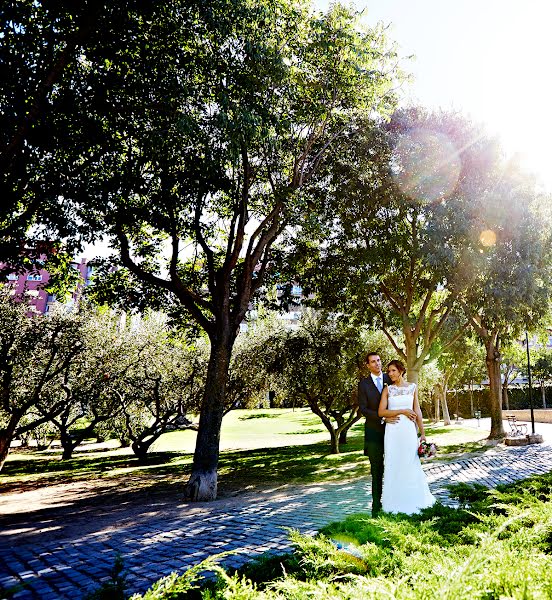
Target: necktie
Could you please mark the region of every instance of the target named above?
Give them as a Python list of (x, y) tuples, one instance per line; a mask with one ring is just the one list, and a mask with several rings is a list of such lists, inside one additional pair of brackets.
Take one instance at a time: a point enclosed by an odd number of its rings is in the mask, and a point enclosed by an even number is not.
[(379, 392), (381, 393), (382, 389), (382, 384), (381, 377), (377, 377), (376, 379), (377, 385), (376, 383)]

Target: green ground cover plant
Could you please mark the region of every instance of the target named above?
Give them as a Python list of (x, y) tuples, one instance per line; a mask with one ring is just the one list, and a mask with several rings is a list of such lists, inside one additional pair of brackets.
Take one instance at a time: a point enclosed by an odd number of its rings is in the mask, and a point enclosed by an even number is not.
[(204, 600), (289, 599), (297, 600), (364, 599), (431, 600), (506, 599), (544, 600), (552, 597), (552, 472), (492, 490), (464, 484), (451, 487), (451, 495), (460, 503), (456, 509), (439, 504), (414, 516), (386, 515), (373, 519), (365, 514), (357, 514), (325, 527), (316, 538), (290, 531), (294, 552), (280, 556), (267, 555), (237, 571), (227, 571), (213, 564), (212, 557), (204, 566), (217, 574), (216, 581), (200, 579), (201, 569), (197, 567), (181, 576), (174, 574), (160, 581), (144, 594), (132, 596), (132, 600), (200, 599)]
[[(223, 451), (219, 462), (219, 482), (221, 490), (283, 482), (306, 483), (330, 481), (367, 476), (369, 472), (369, 464), (363, 453), (363, 421), (359, 422), (352, 428), (340, 454), (331, 454), (326, 433), (316, 417), (306, 409), (271, 409), (234, 411), (225, 418), (222, 436)], [(93, 449), (86, 451), (87, 445), (76, 451), (70, 460), (60, 460), (61, 449), (14, 451), (10, 454), (0, 477), (2, 492), (17, 491), (72, 481), (115, 482), (121, 484), (132, 479), (132, 486), (157, 487), (181, 485), (182, 478), (190, 473), (195, 432), (186, 430), (165, 434), (148, 455), (148, 463), (142, 466), (129, 448), (109, 448), (109, 442), (103, 450), (96, 445), (89, 444)], [(439, 459), (455, 458), (468, 452), (483, 452), (489, 448), (483, 440), (486, 432), (454, 425), (448, 427), (427, 425), (426, 430), (428, 437), (440, 446)]]

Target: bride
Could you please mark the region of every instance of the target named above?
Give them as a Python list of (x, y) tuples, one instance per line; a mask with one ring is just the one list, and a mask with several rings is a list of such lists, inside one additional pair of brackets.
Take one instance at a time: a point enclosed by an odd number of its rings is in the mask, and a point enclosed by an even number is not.
[(384, 474), (382, 498), (382, 507), (385, 512), (413, 514), (434, 504), (436, 500), (430, 492), (418, 455), (418, 441), (416, 427), (416, 422), (421, 435), (420, 441), (425, 439), (424, 425), (418, 399), (417, 386), (404, 381), (405, 366), (400, 361), (394, 360), (389, 363), (387, 371), (392, 384), (383, 388), (378, 413), (381, 418), (399, 416), (397, 423), (387, 423), (385, 430), (384, 445)]

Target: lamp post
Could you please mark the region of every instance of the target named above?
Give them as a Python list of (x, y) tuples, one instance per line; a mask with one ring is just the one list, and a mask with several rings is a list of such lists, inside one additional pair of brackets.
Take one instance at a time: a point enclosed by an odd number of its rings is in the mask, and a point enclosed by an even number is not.
[(535, 429), (534, 414), (532, 396), (532, 384), (531, 371), (530, 356), (529, 345), (528, 332), (526, 329), (525, 334), (526, 340), (527, 362), (528, 377), (529, 389), (529, 396), (531, 417), (532, 435), (535, 436)]

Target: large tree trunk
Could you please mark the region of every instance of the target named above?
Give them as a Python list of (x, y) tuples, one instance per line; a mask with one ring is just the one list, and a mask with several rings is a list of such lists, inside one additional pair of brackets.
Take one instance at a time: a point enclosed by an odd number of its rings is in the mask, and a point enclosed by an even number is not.
[(70, 435), (68, 430), (60, 428), (60, 441), (63, 449), (62, 456), (62, 460), (68, 460), (72, 458), (72, 454), (77, 444), (75, 444)]
[(339, 435), (338, 435), (336, 430), (332, 428), (330, 431), (331, 441), (331, 454), (338, 454), (340, 453), (339, 442)]
[(70, 460), (72, 457), (72, 455), (74, 448), (72, 445), (70, 445), (63, 448), (62, 459), (63, 460)]
[(451, 425), (450, 417), (446, 400), (446, 385), (444, 386), (439, 383), (434, 385), (435, 403), (436, 417), (439, 417), (439, 406), (443, 407), (442, 408), (444, 425)]
[(406, 372), (406, 378), (409, 383), (413, 383), (418, 384), (420, 369), (419, 365), (417, 363), (417, 358), (414, 353), (415, 360), (410, 361), (410, 354), (407, 354), (408, 358), (406, 367), (407, 371)]
[(131, 446), (132, 450), (136, 456), (139, 464), (143, 465), (147, 464), (148, 460), (148, 452), (150, 448), (153, 443), (157, 438), (156, 438), (147, 440), (147, 441), (140, 439), (134, 441)]
[(347, 433), (349, 429), (350, 428), (345, 428), (347, 429), (344, 429), (340, 432), (338, 440), (339, 445), (343, 444), (347, 444)]
[(499, 439), (505, 436), (503, 425), (501, 397), (501, 391), (500, 354), (497, 341), (497, 334), (490, 334), (485, 341), (486, 355), (486, 363), (490, 389), (491, 430), (489, 436), (490, 439)]
[(206, 382), (202, 404), (192, 470), (190, 478), (186, 484), (185, 496), (192, 501), (208, 501), (215, 500), (217, 496), (217, 471), (219, 456), (220, 432), (224, 410), (224, 403), (231, 353), (234, 340), (228, 332), (216, 345), (212, 342)]
[(336, 420), (338, 424), (337, 430), (339, 431), (338, 438), (338, 445), (347, 444), (347, 434), (350, 429), (356, 422), (360, 420), (361, 416), (355, 416), (351, 414), (348, 419), (346, 419), (338, 414)]
[(0, 471), (1, 471), (8, 455), (10, 446), (13, 439), (18, 424), (23, 414), (15, 411), (11, 416), (7, 426), (3, 429), (0, 429)]
[(406, 380), (410, 383), (418, 384), (419, 375), (421, 368), (421, 363), (418, 354), (418, 349), (416, 341), (408, 331), (403, 329), (405, 342), (406, 366)]

